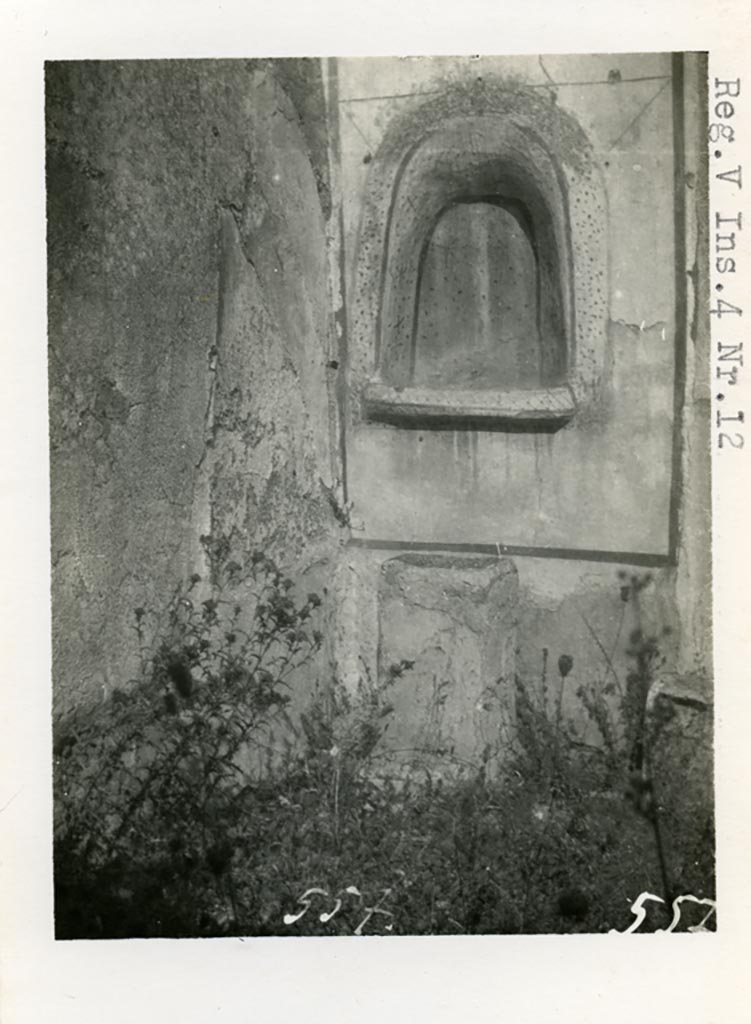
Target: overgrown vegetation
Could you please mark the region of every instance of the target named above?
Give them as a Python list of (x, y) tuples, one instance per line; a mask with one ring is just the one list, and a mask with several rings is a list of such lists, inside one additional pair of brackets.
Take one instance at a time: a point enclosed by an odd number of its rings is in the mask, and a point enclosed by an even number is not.
[[(419, 758), (397, 770), (378, 751), (390, 714), (389, 683), (412, 670), (409, 661), (394, 665), (385, 681), (364, 678), (356, 696), (334, 683), (321, 689), (303, 712), (290, 704), (296, 679), (310, 671), (322, 642), (319, 595), (294, 598), (295, 586), (267, 556), (256, 554), (247, 568), (229, 560), (227, 545), (206, 539), (213, 567), (208, 597), (198, 576), (176, 591), (161, 620), (137, 608), (134, 621), (142, 653), (140, 676), (102, 706), (59, 732), (55, 763), (55, 876), (57, 937), (63, 938), (248, 935), (505, 933), (624, 930), (631, 923), (630, 906), (640, 893), (713, 897), (713, 833), (710, 807), (685, 798), (685, 745), (665, 741), (673, 727), (670, 702), (653, 695), (661, 641), (641, 628), (640, 594), (649, 581), (635, 576), (621, 580), (621, 596), (634, 612), (629, 654), (632, 670), (622, 682), (610, 662), (605, 678), (579, 688), (578, 701), (599, 732), (599, 743), (582, 745), (566, 717), (564, 695), (574, 664), (573, 655), (562, 653), (551, 672), (547, 650), (535, 686), (517, 679), (511, 738), (498, 736), (500, 773), (483, 763), (444, 773)], [(665, 926), (671, 917), (656, 910), (641, 930)]]

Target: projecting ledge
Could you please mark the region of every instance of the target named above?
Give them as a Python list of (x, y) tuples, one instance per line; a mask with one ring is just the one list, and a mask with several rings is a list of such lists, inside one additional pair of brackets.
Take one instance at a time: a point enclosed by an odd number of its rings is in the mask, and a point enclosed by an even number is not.
[(576, 405), (572, 390), (566, 385), (548, 388), (504, 390), (490, 389), (429, 388), (412, 386), (400, 388), (372, 381), (365, 387), (363, 395), (363, 411), (365, 420), (390, 424), (406, 428), (435, 428), (519, 431), (554, 431), (565, 425), (576, 413)]

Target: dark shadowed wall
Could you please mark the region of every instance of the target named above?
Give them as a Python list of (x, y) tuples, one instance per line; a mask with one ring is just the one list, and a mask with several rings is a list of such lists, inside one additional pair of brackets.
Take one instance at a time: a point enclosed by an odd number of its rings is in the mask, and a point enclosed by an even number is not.
[(318, 61), (80, 62), (47, 65), (49, 340), (55, 703), (57, 712), (104, 696), (134, 673), (133, 609), (160, 605), (178, 579), (202, 566), (201, 534), (226, 532), (240, 553), (259, 543), (297, 571), (323, 558), (337, 538), (332, 503), (335, 452), (330, 445), (327, 362), (332, 341), (325, 224), (331, 209), (324, 96)]

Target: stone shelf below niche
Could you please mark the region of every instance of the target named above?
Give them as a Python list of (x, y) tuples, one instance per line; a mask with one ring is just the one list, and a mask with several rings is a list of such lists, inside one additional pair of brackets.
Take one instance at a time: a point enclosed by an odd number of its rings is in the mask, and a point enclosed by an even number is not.
[(469, 429), (507, 431), (552, 431), (562, 428), (574, 415), (577, 409), (574, 397), (568, 384), (545, 388), (504, 390), (492, 389), (433, 388), (409, 385), (401, 388), (378, 382), (369, 382), (363, 392), (363, 411), (365, 420), (414, 429)]

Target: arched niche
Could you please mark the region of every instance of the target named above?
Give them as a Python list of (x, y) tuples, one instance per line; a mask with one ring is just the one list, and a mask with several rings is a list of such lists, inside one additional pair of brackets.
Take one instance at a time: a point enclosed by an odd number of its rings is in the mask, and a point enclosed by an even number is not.
[(394, 121), (370, 167), (356, 269), (351, 362), (360, 418), (406, 426), (473, 426), (489, 429), (554, 429), (565, 424), (598, 390), (604, 365), (606, 272), (603, 190), (585, 135), (571, 117), (530, 89), (497, 87), (481, 92), (455, 89)]

